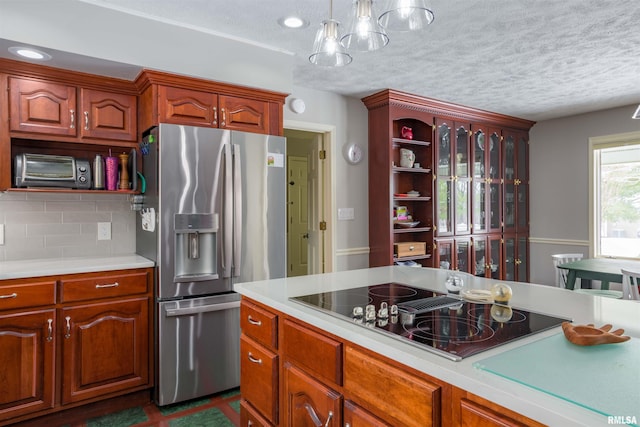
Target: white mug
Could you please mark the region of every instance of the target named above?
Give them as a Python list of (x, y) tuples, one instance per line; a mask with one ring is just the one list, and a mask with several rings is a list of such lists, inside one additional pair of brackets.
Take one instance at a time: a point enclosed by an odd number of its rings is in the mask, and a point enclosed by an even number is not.
[(400, 150), (400, 163), (401, 167), (408, 168), (412, 168), (414, 164), (415, 160), (415, 153), (411, 150), (403, 148), (401, 149)]

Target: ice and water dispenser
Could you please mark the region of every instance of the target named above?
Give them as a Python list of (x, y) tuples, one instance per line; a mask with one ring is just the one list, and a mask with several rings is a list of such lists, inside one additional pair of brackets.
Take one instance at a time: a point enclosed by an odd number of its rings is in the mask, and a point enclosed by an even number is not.
[(175, 238), (175, 275), (174, 282), (199, 281), (218, 279), (217, 265), (216, 242), (218, 232), (218, 214), (175, 214), (174, 220)]

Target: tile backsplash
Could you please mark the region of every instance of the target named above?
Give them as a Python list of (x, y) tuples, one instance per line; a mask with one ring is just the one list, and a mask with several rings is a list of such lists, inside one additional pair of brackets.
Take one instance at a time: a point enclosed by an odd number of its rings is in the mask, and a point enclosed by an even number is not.
[[(68, 258), (83, 256), (108, 256), (135, 253), (135, 221), (137, 213), (131, 210), (129, 198), (127, 194), (92, 193), (76, 193), (18, 192), (0, 192), (0, 224), (5, 224), (5, 237), (4, 245), (0, 245), (0, 261), (11, 261), (33, 259)], [(111, 222), (111, 240), (98, 240), (98, 222)]]

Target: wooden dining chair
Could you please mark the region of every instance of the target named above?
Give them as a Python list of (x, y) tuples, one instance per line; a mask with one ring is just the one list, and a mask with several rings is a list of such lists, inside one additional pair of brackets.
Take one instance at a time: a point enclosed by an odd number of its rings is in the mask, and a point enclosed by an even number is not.
[(631, 270), (621, 269), (621, 272), (623, 276), (622, 290), (623, 294), (623, 299), (634, 300), (640, 300), (640, 294), (639, 290), (640, 282), (640, 272)]
[[(564, 269), (558, 268), (558, 265), (571, 262), (576, 261), (583, 259), (584, 255), (580, 253), (568, 253), (564, 254), (553, 254), (552, 259), (556, 272), (556, 281), (555, 286), (561, 288), (566, 288), (567, 276), (568, 271)], [(580, 280), (579, 277), (576, 281), (574, 289), (580, 289)]]

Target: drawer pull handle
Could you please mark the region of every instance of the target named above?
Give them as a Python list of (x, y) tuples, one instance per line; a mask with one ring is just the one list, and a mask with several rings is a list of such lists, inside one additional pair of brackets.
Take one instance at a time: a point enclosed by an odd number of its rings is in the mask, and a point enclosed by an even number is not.
[(263, 323), (259, 320), (256, 320), (251, 317), (251, 315), (249, 315), (248, 318), (248, 322), (253, 325), (257, 326), (261, 326), (262, 324)]
[(249, 351), (248, 356), (248, 358), (251, 362), (259, 364), (262, 364), (262, 360), (254, 357), (253, 356)]
[(73, 129), (75, 128), (75, 112), (72, 108), (70, 111), (70, 128)]
[(412, 245), (413, 246), (409, 246), (409, 250), (412, 251), (416, 248)]
[(4, 295), (0, 295), (0, 299), (6, 299), (15, 298), (19, 295), (18, 294), (14, 292), (15, 293)]
[(70, 316), (66, 316), (65, 318), (66, 322), (66, 331), (65, 336), (64, 334), (65, 339), (69, 339), (71, 335)]
[(217, 107), (213, 107), (214, 119), (214, 120), (212, 124), (217, 127), (218, 115)]
[(109, 288), (118, 287), (119, 285), (119, 283), (117, 282), (109, 284), (96, 284), (96, 289), (105, 288)]
[(46, 339), (47, 342), (51, 342), (53, 338), (52, 333), (53, 335), (53, 330), (52, 325), (53, 319), (49, 319), (47, 320), (48, 326), (48, 335)]
[(89, 130), (89, 114), (86, 110), (84, 113), (84, 117), (85, 125), (84, 130)]
[(222, 108), (221, 110), (222, 114), (222, 118), (221, 127), (225, 127), (226, 125), (226, 113), (225, 108)]

